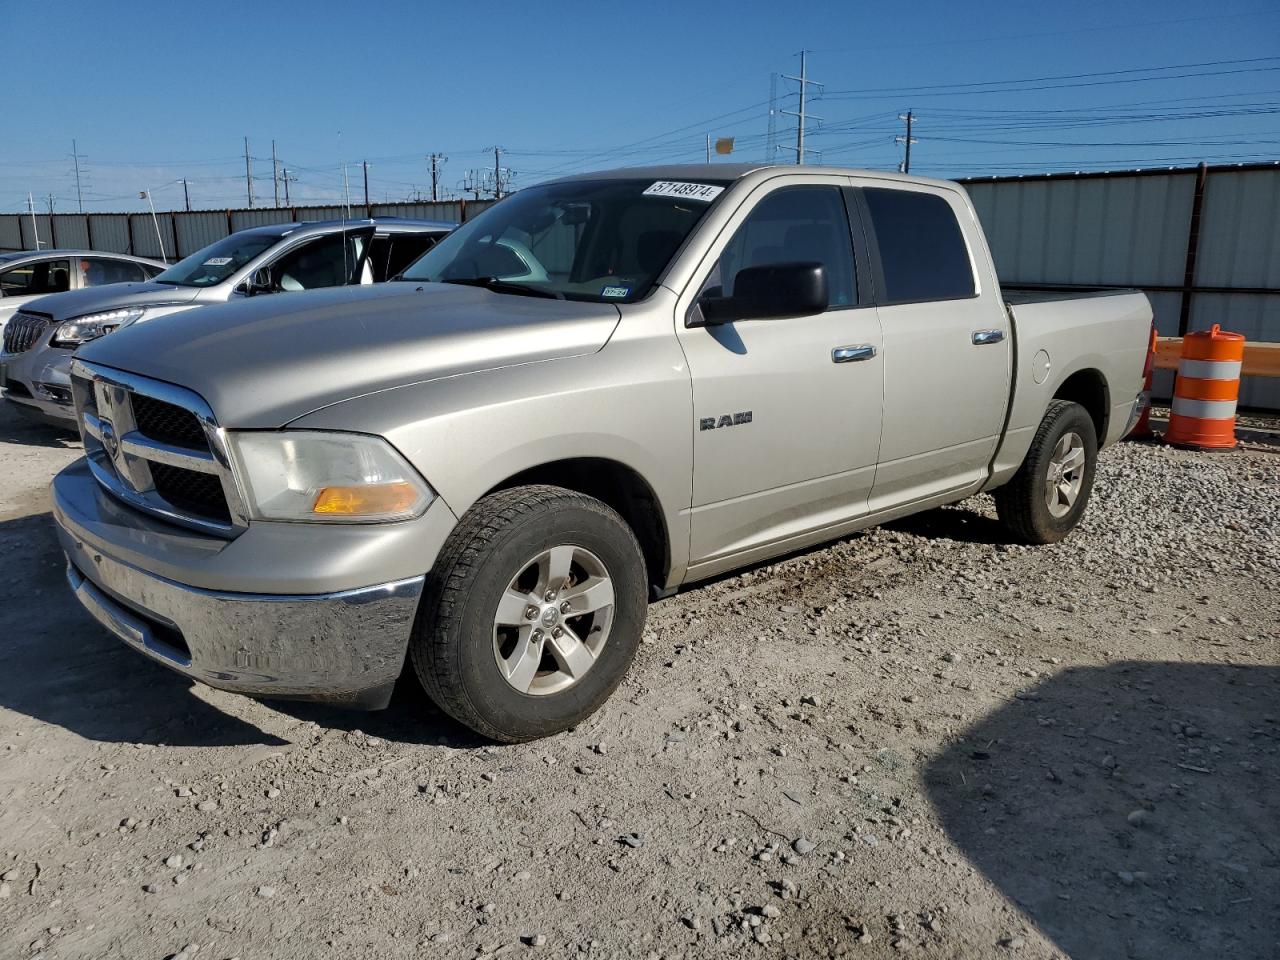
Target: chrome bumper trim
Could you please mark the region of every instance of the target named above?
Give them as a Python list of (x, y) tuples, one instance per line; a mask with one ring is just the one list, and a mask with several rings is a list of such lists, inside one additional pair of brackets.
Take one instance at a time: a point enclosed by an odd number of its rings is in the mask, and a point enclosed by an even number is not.
[[(217, 592), (186, 586), (131, 566), (87, 545), (60, 522), (57, 533), (68, 560), (67, 578), (78, 600), (100, 624), (128, 645), (181, 674), (215, 687), (252, 696), (307, 699), (370, 710), (385, 706), (403, 664), (425, 576), (334, 593), (306, 595), (278, 595)], [(169, 630), (180, 636), (186, 652), (165, 640)]]

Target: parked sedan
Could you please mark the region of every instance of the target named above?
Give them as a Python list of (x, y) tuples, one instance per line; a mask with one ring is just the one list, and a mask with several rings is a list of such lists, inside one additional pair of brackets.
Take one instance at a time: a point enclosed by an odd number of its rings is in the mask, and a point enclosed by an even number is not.
[(124, 282), (148, 281), (166, 268), (164, 263), (128, 255), (95, 251), (46, 249), (39, 251), (20, 251), (0, 254), (0, 333), (8, 320), (17, 310), (36, 299), (51, 294)]
[(75, 427), (69, 377), (71, 355), (78, 346), (124, 327), (204, 305), (269, 294), (384, 281), (398, 274), (456, 226), (448, 222), (383, 218), (371, 220), (276, 224), (240, 231), (196, 252), (146, 282), (98, 290), (71, 290), (34, 300), (15, 314), (4, 333), (0, 369), (3, 397), (23, 413), (53, 425)]

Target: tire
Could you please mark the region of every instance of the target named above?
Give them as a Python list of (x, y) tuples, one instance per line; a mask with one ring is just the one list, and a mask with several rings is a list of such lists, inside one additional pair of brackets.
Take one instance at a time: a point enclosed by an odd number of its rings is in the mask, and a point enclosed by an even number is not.
[[(1052, 400), (1021, 466), (1008, 483), (994, 492), (998, 516), (1005, 528), (1019, 541), (1029, 544), (1043, 545), (1060, 541), (1077, 525), (1088, 503), (1095, 475), (1097, 455), (1097, 438), (1093, 420), (1082, 406), (1073, 402)], [(1067, 458), (1072, 458), (1071, 436), (1078, 440), (1083, 459), (1078, 469), (1078, 488), (1075, 483), (1075, 472), (1068, 473), (1056, 492), (1054, 505), (1050, 505), (1049, 471), (1058, 467), (1054, 456), (1062, 456), (1065, 444)], [(1066, 490), (1075, 487), (1074, 497), (1068, 497)]]
[[(598, 709), (617, 687), (635, 656), (647, 614), (647, 581), (644, 555), (632, 530), (614, 510), (594, 498), (558, 487), (539, 485), (503, 490), (480, 500), (465, 514), (445, 544), (432, 572), (410, 642), (410, 658), (419, 681), (440, 709), (487, 738), (512, 743), (546, 737), (575, 726)], [(589, 614), (577, 613), (595, 604)]]

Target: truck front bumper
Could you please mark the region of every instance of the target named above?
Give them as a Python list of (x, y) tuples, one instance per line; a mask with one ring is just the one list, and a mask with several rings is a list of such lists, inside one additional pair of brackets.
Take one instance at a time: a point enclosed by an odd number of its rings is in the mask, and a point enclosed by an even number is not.
[[(149, 542), (172, 562), (174, 552), (150, 519), (139, 516), (101, 490), (80, 461), (63, 470), (52, 483), (53, 509), (59, 539), (68, 561), (67, 578), (78, 600), (99, 623), (139, 652), (184, 675), (214, 687), (255, 697), (311, 700), (358, 709), (385, 708), (402, 669), (425, 578), (422, 573), (368, 586), (313, 593), (253, 593), (193, 586), (137, 566), (138, 547)], [(312, 528), (316, 548), (296, 558), (300, 567), (316, 561), (326, 548), (322, 542), (330, 530)]]

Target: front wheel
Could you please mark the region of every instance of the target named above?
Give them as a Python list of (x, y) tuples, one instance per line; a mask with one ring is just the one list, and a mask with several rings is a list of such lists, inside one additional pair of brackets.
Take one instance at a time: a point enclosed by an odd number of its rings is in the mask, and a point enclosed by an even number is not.
[(469, 510), (441, 550), (410, 644), (410, 657), (419, 680), (436, 704), (462, 723), (495, 740), (517, 742), (548, 736), (576, 725), (600, 707), (617, 686), (635, 656), (647, 610), (644, 556), (632, 530), (615, 511), (596, 499), (554, 486), (524, 486), (489, 495)]
[(1094, 479), (1097, 455), (1097, 437), (1092, 419), (1083, 407), (1073, 402), (1054, 399), (1050, 404), (1023, 463), (1010, 481), (994, 492), (998, 516), (1003, 524), (1017, 539), (1030, 544), (1046, 544), (1060, 541), (1077, 525), (1088, 503)]

